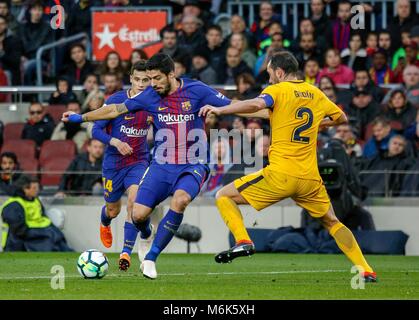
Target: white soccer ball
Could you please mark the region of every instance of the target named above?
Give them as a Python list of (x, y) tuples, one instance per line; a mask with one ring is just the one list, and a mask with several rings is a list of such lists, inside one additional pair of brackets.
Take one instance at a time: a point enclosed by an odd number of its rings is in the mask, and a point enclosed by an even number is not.
[(95, 249), (91, 249), (84, 252), (79, 256), (77, 263), (77, 269), (81, 276), (82, 276), (86, 279), (101, 279), (107, 274), (109, 265), (108, 260), (105, 254)]

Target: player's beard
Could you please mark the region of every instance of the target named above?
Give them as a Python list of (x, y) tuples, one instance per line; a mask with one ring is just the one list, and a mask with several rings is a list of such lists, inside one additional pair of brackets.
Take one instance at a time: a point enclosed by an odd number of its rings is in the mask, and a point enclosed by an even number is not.
[(163, 97), (167, 96), (170, 91), (171, 87), (170, 82), (168, 81), (164, 88), (162, 92), (159, 92), (159, 95)]

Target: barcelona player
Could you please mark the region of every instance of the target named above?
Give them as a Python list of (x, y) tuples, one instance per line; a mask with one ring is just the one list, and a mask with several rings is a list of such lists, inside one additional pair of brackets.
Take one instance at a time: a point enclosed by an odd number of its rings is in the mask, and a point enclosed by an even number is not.
[(157, 53), (146, 62), (147, 74), (151, 82), (151, 87), (119, 104), (112, 104), (82, 115), (67, 112), (63, 114), (63, 121), (78, 122), (105, 119), (112, 119), (128, 112), (147, 111), (153, 114), (153, 124), (156, 129), (153, 160), (141, 180), (133, 210), (133, 223), (137, 225), (144, 223), (151, 213), (154, 207), (171, 195), (170, 209), (160, 223), (151, 247), (141, 264), (141, 269), (145, 277), (152, 279), (157, 277), (155, 262), (160, 253), (168, 244), (181, 224), (183, 217), (183, 213), (188, 205), (198, 194), (209, 173), (208, 162), (208, 144), (204, 129), (205, 119), (197, 116), (200, 108), (208, 104), (219, 106), (229, 105), (231, 101), (220, 93), (199, 81), (184, 79), (179, 79), (175, 77), (173, 60), (167, 54)]
[(254, 246), (246, 230), (238, 204), (249, 204), (258, 211), (286, 198), (290, 197), (300, 206), (307, 210), (313, 217), (318, 218), (334, 239), (339, 247), (358, 269), (367, 282), (376, 282), (376, 274), (366, 261), (351, 231), (337, 219), (318, 170), (316, 151), (318, 128), (338, 125), (347, 122), (346, 115), (317, 88), (301, 80), (297, 80), (298, 62), (290, 52), (282, 52), (274, 55), (267, 66), (271, 85), (265, 88), (260, 96), (254, 99), (238, 102), (229, 106), (218, 108), (211, 106), (203, 106), (199, 115), (215, 114), (219, 116), (235, 113), (251, 113), (265, 109), (270, 119), (272, 140), (269, 152), (269, 165), (257, 172), (240, 178), (219, 190), (216, 196), (216, 204), (223, 219), (235, 238), (236, 245), (231, 248), (216, 255), (215, 260), (220, 263), (230, 262), (237, 257), (254, 254)]
[[(129, 113), (110, 120), (100, 120), (95, 122), (92, 131), (92, 136), (107, 145), (104, 158), (102, 174), (105, 204), (102, 208), (100, 230), (100, 235), (103, 245), (108, 248), (112, 246), (111, 220), (121, 212), (121, 198), (126, 190), (128, 196), (127, 205), (127, 216), (124, 228), (124, 243), (119, 262), (119, 270), (126, 271), (130, 266), (131, 262), (130, 255), (135, 244), (138, 232), (141, 230), (139, 246), (147, 246), (144, 250), (149, 249), (151, 242), (152, 225), (147, 221), (137, 227), (133, 225), (131, 219), (133, 206), (136, 196), (140, 180), (149, 164), (149, 153), (147, 141), (147, 135), (150, 124), (151, 115), (144, 111), (135, 113)], [(106, 100), (105, 105), (120, 103), (144, 90), (148, 86), (150, 81), (146, 74), (145, 61), (140, 61), (133, 65), (130, 74), (131, 88), (117, 92)]]

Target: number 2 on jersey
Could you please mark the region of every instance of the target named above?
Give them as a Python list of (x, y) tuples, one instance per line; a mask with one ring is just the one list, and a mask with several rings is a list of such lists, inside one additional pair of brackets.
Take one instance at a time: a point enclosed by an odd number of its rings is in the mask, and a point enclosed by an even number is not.
[(305, 136), (300, 136), (303, 132), (311, 127), (313, 122), (313, 115), (312, 110), (306, 107), (301, 107), (299, 108), (298, 108), (295, 115), (296, 119), (302, 119), (300, 120), (306, 119), (306, 120), (303, 124), (296, 127), (293, 131), (292, 138), (291, 140), (294, 142), (308, 144), (310, 140), (310, 138)]

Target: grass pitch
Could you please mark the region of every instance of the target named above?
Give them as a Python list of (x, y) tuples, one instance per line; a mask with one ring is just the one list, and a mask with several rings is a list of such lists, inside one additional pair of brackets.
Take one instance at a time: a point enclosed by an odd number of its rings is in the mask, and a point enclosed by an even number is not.
[[(145, 279), (139, 270), (137, 255), (133, 255), (133, 265), (127, 273), (119, 272), (117, 266), (118, 254), (108, 254), (110, 266), (107, 276), (100, 280), (86, 280), (80, 277), (76, 269), (76, 263), (79, 253), (0, 253), (0, 299), (142, 299), (231, 299), (235, 300), (260, 299), (419, 299), (419, 257), (391, 256), (368, 256), (367, 259), (377, 272), (380, 282), (373, 284), (365, 283), (365, 289), (352, 289), (351, 280), (354, 275), (350, 272), (351, 265), (344, 255), (328, 255), (256, 254), (250, 258), (240, 258), (229, 264), (221, 265), (214, 262), (213, 255), (201, 254), (163, 254), (159, 259), (157, 265), (159, 276), (156, 280)], [(51, 289), (51, 268), (57, 264), (65, 268), (65, 290), (55, 290)]]

